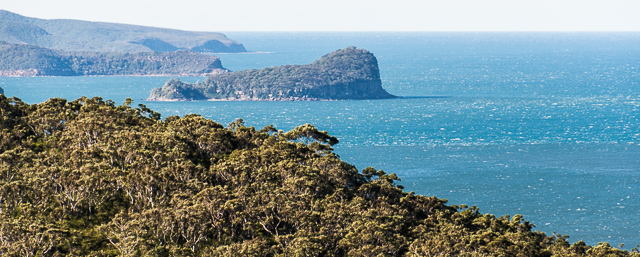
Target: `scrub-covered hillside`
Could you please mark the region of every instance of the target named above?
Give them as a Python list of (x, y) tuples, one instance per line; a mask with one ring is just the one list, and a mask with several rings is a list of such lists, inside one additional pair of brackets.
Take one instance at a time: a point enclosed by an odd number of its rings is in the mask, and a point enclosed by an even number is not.
[(159, 114), (141, 105), (132, 108), (130, 99), (121, 105), (99, 98), (83, 98), (72, 101), (52, 99), (40, 104), (28, 105), (15, 98), (0, 97), (0, 252), (8, 256), (628, 256), (639, 255), (612, 248), (607, 243), (589, 247), (582, 242), (569, 244), (565, 236), (551, 236), (532, 230), (534, 226), (518, 215), (502, 217), (479, 213), (477, 207), (447, 206), (445, 200), (403, 191), (397, 176), (370, 167), (362, 170), (342, 161), (331, 149), (339, 140), (307, 123), (285, 133), (269, 126), (259, 130), (245, 125), (240, 120), (225, 126), (197, 115), (173, 116), (161, 120)]

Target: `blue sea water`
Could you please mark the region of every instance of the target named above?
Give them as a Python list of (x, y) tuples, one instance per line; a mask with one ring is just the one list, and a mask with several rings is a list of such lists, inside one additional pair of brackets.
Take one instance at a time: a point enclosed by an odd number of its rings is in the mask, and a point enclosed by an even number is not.
[[(447, 199), (453, 204), (477, 205), (482, 212), (498, 215), (521, 214), (536, 225), (536, 229), (548, 233), (569, 234), (571, 243), (582, 239), (589, 244), (606, 241), (616, 245), (625, 242), (627, 249), (640, 242), (640, 33), (424, 33), (364, 32), (351, 33), (255, 32), (228, 32), (228, 36), (241, 42), (254, 53), (220, 54), (223, 65), (233, 71), (287, 64), (306, 64), (332, 51), (353, 45), (373, 52), (378, 59), (384, 88), (404, 98), (385, 100), (294, 102), (145, 102), (152, 88), (161, 86), (169, 77), (72, 77), (0, 78), (0, 85), (8, 96), (16, 96), (29, 103), (38, 103), (52, 97), (74, 98), (97, 95), (121, 103), (128, 97), (162, 113), (163, 117), (197, 113), (225, 125), (240, 117), (249, 125), (259, 128), (271, 124), (284, 131), (305, 123), (311, 123), (341, 139), (335, 151), (346, 161), (362, 169), (369, 166), (398, 174), (406, 190)], [(202, 81), (202, 77), (181, 78), (190, 82)]]

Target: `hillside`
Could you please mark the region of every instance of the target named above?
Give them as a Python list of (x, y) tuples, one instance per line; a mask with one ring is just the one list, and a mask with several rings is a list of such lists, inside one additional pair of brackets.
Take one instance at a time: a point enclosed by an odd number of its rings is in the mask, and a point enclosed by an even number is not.
[(26, 17), (0, 9), (0, 41), (19, 44), (30, 44), (58, 50), (73, 51), (118, 52), (165, 52), (179, 50), (190, 50), (198, 52), (246, 52), (244, 45), (228, 38), (224, 34), (211, 32), (195, 32), (122, 24), (60, 19), (41, 19)]
[(118, 106), (111, 100), (81, 98), (76, 100), (52, 99), (40, 104), (28, 105), (17, 99), (0, 96), (0, 243), (0, 252), (7, 256), (530, 256), (640, 256), (637, 252), (621, 251), (605, 243), (590, 247), (581, 241), (570, 245), (566, 236), (548, 235), (533, 230), (534, 226), (520, 215), (500, 217), (480, 213), (476, 207), (446, 205), (446, 200), (404, 192), (397, 176), (371, 167), (361, 170), (343, 161), (332, 151), (337, 139), (307, 123), (287, 132), (279, 131), (271, 126), (259, 130), (245, 126), (240, 119), (226, 127), (197, 115), (173, 116), (161, 120), (159, 114), (141, 105), (132, 108), (130, 99)]
[(165, 101), (178, 100), (310, 100), (337, 99), (380, 99), (396, 97), (386, 92), (382, 87), (377, 60), (373, 54), (363, 49), (349, 47), (326, 55), (311, 64), (303, 65), (290, 65), (266, 68), (258, 70), (248, 70), (210, 76), (206, 81), (196, 84), (188, 84), (175, 79), (167, 82), (162, 88), (157, 88), (152, 91), (149, 99)]
[(218, 57), (187, 51), (180, 51), (160, 53), (155, 52), (129, 53), (76, 52), (71, 52), (49, 49), (31, 45), (19, 44), (12, 44), (0, 41), (0, 76), (72, 76), (95, 75), (174, 75), (179, 76), (196, 75), (201, 76), (216, 73), (226, 72)]

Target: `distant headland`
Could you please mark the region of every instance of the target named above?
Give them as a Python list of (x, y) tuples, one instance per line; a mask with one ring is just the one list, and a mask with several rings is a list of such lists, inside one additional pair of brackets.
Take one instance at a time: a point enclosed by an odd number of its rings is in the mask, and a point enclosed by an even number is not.
[(169, 80), (163, 87), (154, 89), (150, 95), (149, 100), (164, 101), (205, 100), (274, 101), (301, 100), (330, 100), (353, 99), (383, 99), (396, 97), (383, 90), (377, 60), (374, 55), (366, 50), (349, 47), (328, 54), (310, 64), (304, 65), (288, 65), (257, 70), (249, 70), (213, 75), (203, 82), (195, 84), (185, 83), (176, 79)]
[(159, 53), (155, 52), (126, 53), (114, 52), (77, 52), (47, 49), (42, 47), (31, 45), (0, 42), (0, 76), (76, 76), (99, 75), (123, 75), (146, 76), (156, 75), (179, 76), (203, 76), (227, 72), (222, 66), (218, 57), (185, 50)]
[(247, 52), (241, 43), (227, 38), (224, 34), (212, 32), (195, 32), (161, 28), (112, 23), (82, 21), (80, 20), (55, 19), (47, 20), (27, 17), (0, 9), (0, 41), (18, 44), (27, 44), (64, 51), (123, 52), (170, 52), (178, 50), (189, 50), (197, 52)]

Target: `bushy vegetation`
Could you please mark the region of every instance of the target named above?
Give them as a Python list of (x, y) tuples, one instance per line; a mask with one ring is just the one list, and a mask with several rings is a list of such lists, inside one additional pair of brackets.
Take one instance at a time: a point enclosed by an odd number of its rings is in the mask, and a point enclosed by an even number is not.
[(157, 88), (152, 91), (150, 99), (165, 100), (196, 100), (213, 99), (248, 100), (306, 100), (329, 99), (371, 99), (390, 98), (394, 97), (382, 88), (377, 61), (373, 54), (363, 49), (349, 47), (326, 55), (311, 64), (305, 65), (290, 65), (254, 70), (248, 70), (210, 76), (206, 81), (196, 84), (189, 84), (174, 80), (168, 82), (161, 88)]
[(581, 242), (569, 244), (566, 236), (549, 235), (531, 230), (534, 226), (518, 215), (501, 217), (480, 213), (476, 207), (446, 206), (446, 200), (404, 192), (396, 175), (372, 168), (359, 171), (353, 166), (341, 161), (331, 148), (339, 140), (307, 123), (285, 133), (269, 126), (259, 130), (245, 126), (240, 119), (226, 127), (197, 115), (173, 116), (161, 120), (159, 114), (141, 105), (132, 108), (130, 98), (122, 105), (96, 97), (73, 100), (52, 99), (40, 104), (28, 105), (15, 98), (0, 96), (0, 252), (7, 256), (499, 256), (640, 256), (637, 252), (622, 251), (604, 243), (591, 247)]
[(182, 51), (159, 53), (130, 53), (98, 52), (70, 52), (54, 50), (31, 45), (15, 44), (0, 42), (0, 75), (19, 76), (72, 76), (95, 75), (202, 75), (224, 71), (220, 61), (218, 57), (187, 51)]

